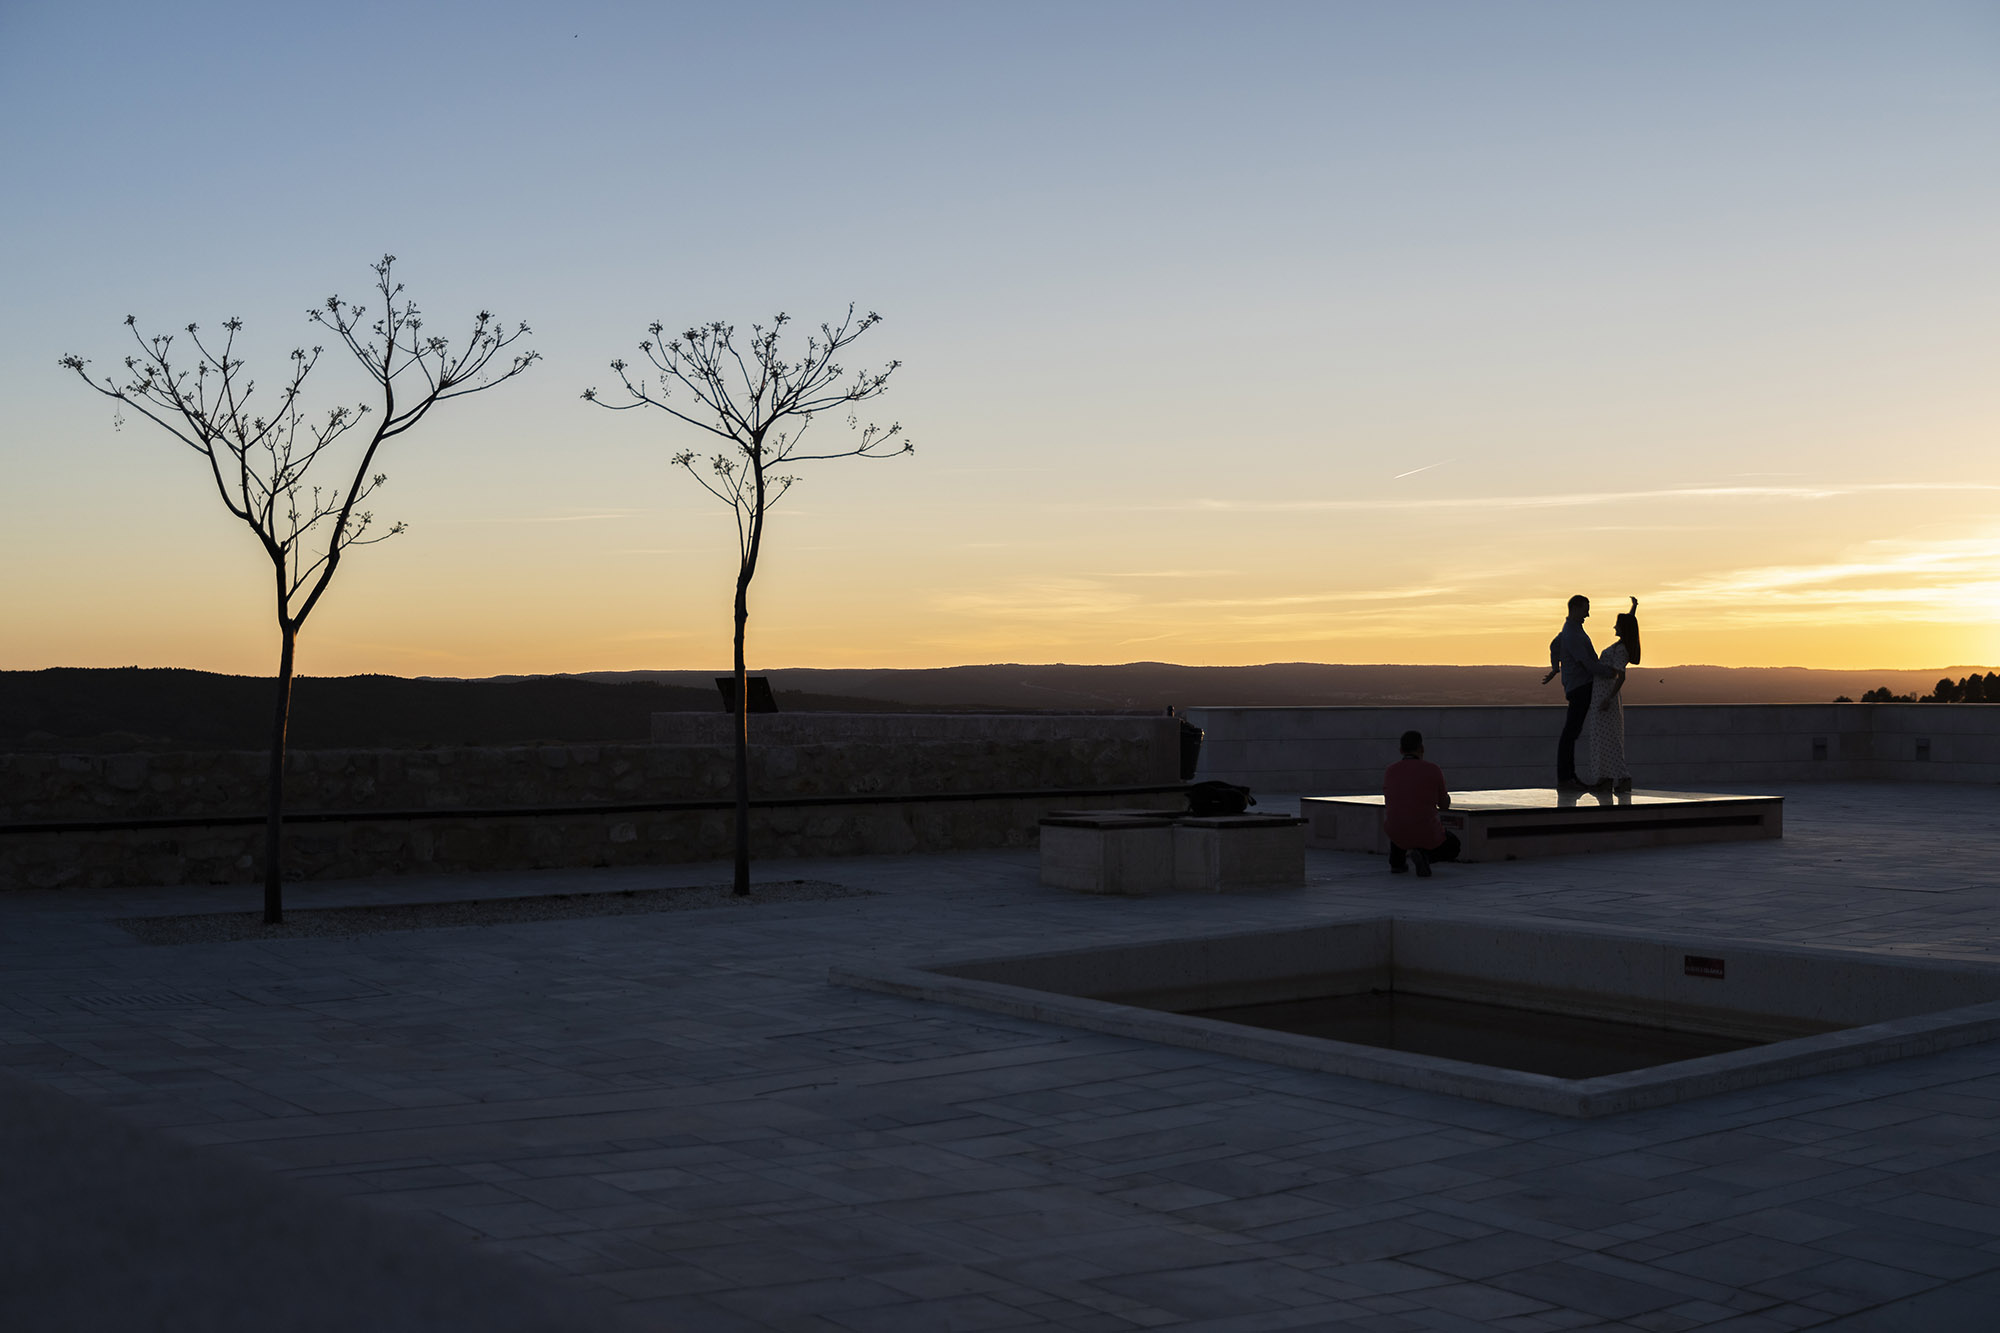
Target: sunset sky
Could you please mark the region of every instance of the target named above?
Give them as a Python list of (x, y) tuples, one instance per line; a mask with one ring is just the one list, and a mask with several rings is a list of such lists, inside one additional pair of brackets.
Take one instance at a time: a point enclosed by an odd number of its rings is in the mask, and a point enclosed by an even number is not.
[[(242, 316), (253, 370), (315, 340), (304, 312), (332, 292), (359, 296), (386, 250), (436, 332), (457, 334), (481, 306), (532, 325), (541, 365), (390, 443), (376, 513), (411, 530), (353, 555), (302, 636), (301, 671), (449, 675), (726, 666), (734, 547), (729, 515), (667, 461), (702, 440), (658, 414), (596, 412), (578, 399), (649, 325), (881, 311), (853, 363), (905, 362), (877, 411), (916, 440), (914, 458), (818, 465), (776, 512), (752, 607), (753, 668), (1070, 661), (1537, 663), (1576, 590), (1608, 613), (1639, 596), (1649, 662), (1861, 667), (1994, 666), (2000, 640), (2000, 4), (1982, 3), (1009, 3), (1001, 4), (0, 4), (0, 244), (9, 258), (0, 344), (0, 668), (141, 664), (269, 674), (276, 654), (267, 565), (188, 451), (57, 368), (64, 352), (116, 369), (130, 313), (149, 331)], [(312, 402), (356, 401), (357, 375), (329, 360)]]

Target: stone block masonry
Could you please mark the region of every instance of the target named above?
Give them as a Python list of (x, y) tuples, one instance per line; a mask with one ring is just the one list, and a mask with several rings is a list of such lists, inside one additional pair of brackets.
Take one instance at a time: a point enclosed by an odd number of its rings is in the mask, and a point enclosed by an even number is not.
[[(665, 714), (654, 729), (680, 739), (652, 744), (297, 751), (288, 760), (286, 874), (295, 879), (464, 870), (631, 865), (721, 858), (731, 848), (733, 761), (724, 715)], [(1176, 721), (1163, 717), (1106, 716), (946, 717), (823, 715), (753, 719), (753, 833), (760, 856), (836, 855), (1033, 845), (1037, 820), (1051, 808), (1179, 804)], [(254, 752), (94, 755), (0, 754), (0, 888), (242, 882), (259, 877), (265, 756)]]
[[(1636, 782), (1647, 787), (1748, 791), (1769, 783), (1809, 781), (2000, 782), (2000, 707), (1981, 704), (1755, 704), (1747, 705), (1635, 705), (1626, 708), (1627, 752)], [(1382, 770), (1395, 759), (1400, 732), (1414, 727), (1425, 734), (1427, 758), (1442, 765), (1454, 791), (1551, 785), (1564, 709), (1554, 706), (1360, 706), (1281, 708), (1190, 707), (1189, 720), (1206, 731), (1199, 779), (1219, 778), (1267, 793), (1335, 794), (1380, 791)]]

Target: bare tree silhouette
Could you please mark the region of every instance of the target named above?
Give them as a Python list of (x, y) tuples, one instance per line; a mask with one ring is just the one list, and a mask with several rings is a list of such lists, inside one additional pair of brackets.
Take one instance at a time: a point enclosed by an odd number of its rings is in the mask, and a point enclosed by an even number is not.
[(364, 424), (374, 404), (339, 405), (310, 420), (299, 402), (304, 383), (322, 358), (322, 347), (292, 351), (288, 376), (267, 413), (252, 407), (256, 386), (233, 348), (243, 321), (226, 320), (220, 347), (202, 337), (195, 323), (184, 327), (194, 353), (192, 369), (175, 359), (175, 335), (143, 336), (127, 316), (139, 351), (124, 358), (125, 376), (93, 378), (83, 357), (68, 354), (59, 361), (97, 392), (130, 406), (204, 458), (225, 508), (254, 533), (271, 565), (281, 646), (270, 745), (264, 865), (264, 921), (282, 922), (282, 829), (284, 767), (298, 632), (328, 588), (345, 552), (404, 532), (401, 522), (369, 536), (375, 515), (361, 506), (387, 479), (372, 468), (384, 442), (413, 428), (441, 401), (488, 389), (521, 373), (539, 357), (534, 351), (517, 352), (498, 370), (494, 360), (530, 331), (525, 323), (508, 332), (490, 312), (479, 312), (465, 344), (455, 350), (445, 338), (423, 333), (421, 314), (393, 278), (394, 255), (373, 264), (380, 314), (364, 330), (370, 307), (331, 297), (307, 316), (337, 336), (373, 381), (380, 411), (346, 486), (313, 485), (307, 475), (338, 441)]
[[(780, 338), (791, 317), (779, 312), (768, 325), (752, 324), (750, 338), (739, 347), (734, 326), (717, 322), (687, 329), (680, 337), (662, 341), (665, 325), (655, 322), (639, 346), (653, 370), (634, 379), (625, 360), (610, 362), (631, 401), (605, 403), (591, 387), (582, 398), (616, 412), (651, 406), (724, 442), (721, 450), (698, 464), (696, 451), (679, 452), (671, 460), (734, 512), (740, 555), (734, 598), (735, 764), (734, 895), (749, 894), (749, 714), (745, 648), (749, 589), (758, 567), (768, 511), (799, 478), (781, 470), (795, 464), (850, 457), (885, 458), (914, 452), (900, 425), (861, 425), (852, 408), (883, 393), (900, 361), (891, 361), (881, 370), (849, 373), (835, 358), (882, 319), (873, 311), (857, 319), (853, 304), (838, 324), (822, 323), (794, 361), (780, 350)], [(844, 409), (853, 438), (847, 447), (819, 453), (801, 453), (801, 438), (818, 415)]]

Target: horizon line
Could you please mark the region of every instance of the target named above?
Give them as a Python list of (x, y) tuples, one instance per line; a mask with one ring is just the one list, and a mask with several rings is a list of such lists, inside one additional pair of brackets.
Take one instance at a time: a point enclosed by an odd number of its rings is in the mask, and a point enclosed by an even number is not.
[[(1298, 660), (1240, 664), (1188, 664), (1147, 659), (1118, 662), (990, 662), (921, 667), (869, 666), (824, 667), (804, 666), (757, 667), (750, 670), (753, 675), (812, 672), (927, 673), (993, 669), (1036, 670), (1059, 669), (1104, 670), (1155, 667), (1184, 671), (1254, 671), (1286, 668), (1440, 670), (1544, 670), (1544, 663), (1329, 662)], [(572, 679), (599, 676), (690, 675), (724, 677), (734, 674), (727, 668), (663, 667), (655, 668), (595, 668), (571, 671), (503, 671), (471, 676), (435, 674), (403, 675), (378, 670), (329, 675), (297, 674), (297, 679), (359, 679), (372, 677), (473, 683), (497, 680)], [(1649, 671), (1811, 672), (1827, 674), (1963, 672), (2000, 672), (2000, 664), (1957, 663), (1917, 667), (1822, 667), (1791, 665), (1726, 665), (1714, 663), (1681, 663), (1644, 667)], [(52, 672), (171, 671), (246, 679), (271, 679), (263, 675), (181, 666), (146, 666), (127, 664), (116, 666), (56, 666), (0, 668), (0, 675)]]

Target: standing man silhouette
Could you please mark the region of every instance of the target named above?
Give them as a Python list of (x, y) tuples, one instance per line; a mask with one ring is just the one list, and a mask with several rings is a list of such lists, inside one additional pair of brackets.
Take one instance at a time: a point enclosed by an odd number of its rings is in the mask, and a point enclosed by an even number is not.
[(1579, 594), (1568, 599), (1568, 616), (1561, 630), (1550, 645), (1551, 670), (1543, 678), (1544, 685), (1560, 673), (1568, 708), (1557, 751), (1557, 790), (1580, 791), (1585, 789), (1577, 776), (1575, 748), (1591, 707), (1594, 679), (1616, 673), (1599, 661), (1597, 653), (1582, 624), (1591, 611), (1588, 598)]

